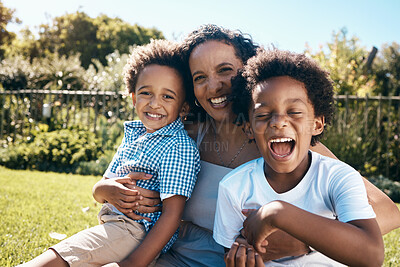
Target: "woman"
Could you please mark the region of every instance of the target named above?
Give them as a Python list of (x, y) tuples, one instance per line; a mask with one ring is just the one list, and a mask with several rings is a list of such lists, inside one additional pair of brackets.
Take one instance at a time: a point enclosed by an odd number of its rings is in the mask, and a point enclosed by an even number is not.
[[(224, 249), (213, 241), (212, 234), (218, 183), (231, 169), (260, 156), (254, 143), (249, 143), (245, 132), (235, 124), (235, 117), (231, 109), (229, 98), (231, 91), (231, 79), (249, 58), (254, 55), (257, 47), (250, 38), (246, 38), (242, 33), (232, 31), (213, 25), (205, 25), (194, 31), (184, 40), (184, 47), (193, 80), (193, 87), (196, 100), (193, 109), (194, 118), (186, 124), (187, 129), (192, 138), (197, 141), (201, 153), (202, 165), (196, 186), (191, 198), (187, 203), (180, 232), (180, 237), (171, 250), (157, 261), (159, 266), (224, 266)], [(381, 191), (365, 180), (369, 200), (375, 211), (382, 235), (399, 226), (400, 220), (400, 212), (391, 200)], [(298, 242), (283, 232), (275, 234), (275, 239), (280, 241), (269, 240), (269, 253), (263, 256), (264, 260), (300, 255), (308, 252), (308, 247)], [(328, 149), (319, 143), (313, 150), (327, 156), (335, 157)], [(242, 262), (246, 260), (245, 248), (236, 246), (232, 253), (238, 251)], [(153, 200), (145, 197), (144, 204), (140, 204), (139, 208), (148, 208), (145, 203)], [(250, 252), (249, 259), (253, 261), (254, 253)], [(148, 191), (141, 194), (147, 195)]]

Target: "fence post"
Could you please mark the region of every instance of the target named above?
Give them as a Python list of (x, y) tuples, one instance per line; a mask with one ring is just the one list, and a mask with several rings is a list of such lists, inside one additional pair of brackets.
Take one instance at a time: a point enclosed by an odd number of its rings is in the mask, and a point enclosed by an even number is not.
[(368, 131), (368, 94), (366, 94), (365, 99), (365, 103), (364, 118), (364, 124), (365, 122), (364, 129), (364, 134), (366, 135)]
[(389, 94), (388, 112), (388, 123), (387, 127), (388, 127), (387, 133), (386, 144), (386, 155), (387, 153), (386, 162), (386, 176), (388, 179), (389, 175), (389, 141), (391, 134), (391, 112), (392, 96), (390, 95)]
[(98, 100), (99, 92), (97, 89), (95, 96), (94, 110), (95, 114), (94, 121), (94, 127), (93, 132), (96, 133), (97, 124), (98, 110)]
[(0, 133), (0, 137), (3, 138), (4, 122), (5, 103), (6, 96), (6, 92), (5, 91), (1, 100), (1, 108), (2, 106), (1, 112)]

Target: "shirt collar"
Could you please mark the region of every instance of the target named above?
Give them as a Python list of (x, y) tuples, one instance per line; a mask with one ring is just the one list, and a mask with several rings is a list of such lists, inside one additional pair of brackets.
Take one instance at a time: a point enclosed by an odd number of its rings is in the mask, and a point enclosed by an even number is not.
[[(148, 133), (146, 134), (150, 136), (163, 135), (173, 135), (180, 130), (184, 129), (184, 126), (182, 122), (180, 117), (179, 116), (176, 120), (171, 123), (152, 133)], [(135, 128), (139, 128), (144, 130), (145, 132), (146, 130), (144, 124), (139, 120), (135, 121), (133, 121), (129, 123), (129, 127)]]

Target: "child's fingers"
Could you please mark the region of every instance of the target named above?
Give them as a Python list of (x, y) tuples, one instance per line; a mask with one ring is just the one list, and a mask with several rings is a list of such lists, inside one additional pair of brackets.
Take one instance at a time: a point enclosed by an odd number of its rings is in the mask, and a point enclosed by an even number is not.
[(118, 177), (120, 178), (116, 178), (113, 180), (122, 184), (133, 184), (133, 182), (131, 178), (127, 177)]
[(266, 253), (266, 249), (265, 246), (262, 245), (263, 242), (259, 241), (257, 241), (256, 243), (255, 241), (254, 248), (260, 253)]
[(133, 172), (126, 175), (126, 176), (133, 180), (147, 180), (152, 178), (152, 175), (151, 174), (147, 174), (143, 172)]

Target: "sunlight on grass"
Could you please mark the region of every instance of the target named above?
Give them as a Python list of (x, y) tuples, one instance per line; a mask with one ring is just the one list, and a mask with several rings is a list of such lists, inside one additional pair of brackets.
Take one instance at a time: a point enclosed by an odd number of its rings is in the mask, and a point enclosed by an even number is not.
[[(0, 266), (14, 266), (30, 259), (40, 254), (52, 245), (60, 241), (50, 237), (51, 231), (69, 236), (81, 230), (97, 224), (97, 214), (101, 206), (95, 202), (91, 194), (92, 187), (100, 177), (63, 174), (32, 171), (25, 171), (9, 170), (0, 166)], [(81, 210), (86, 207), (90, 207), (86, 213)]]
[[(101, 178), (99, 177), (30, 171), (11, 170), (1, 167), (0, 169), (0, 266), (13, 266), (27, 261), (40, 254), (59, 241), (50, 237), (52, 232), (69, 236), (83, 229), (96, 225), (97, 221), (96, 217), (100, 207), (93, 199), (91, 193), (92, 186)], [(400, 266), (400, 228), (384, 236), (385, 246), (385, 261), (384, 266)]]

